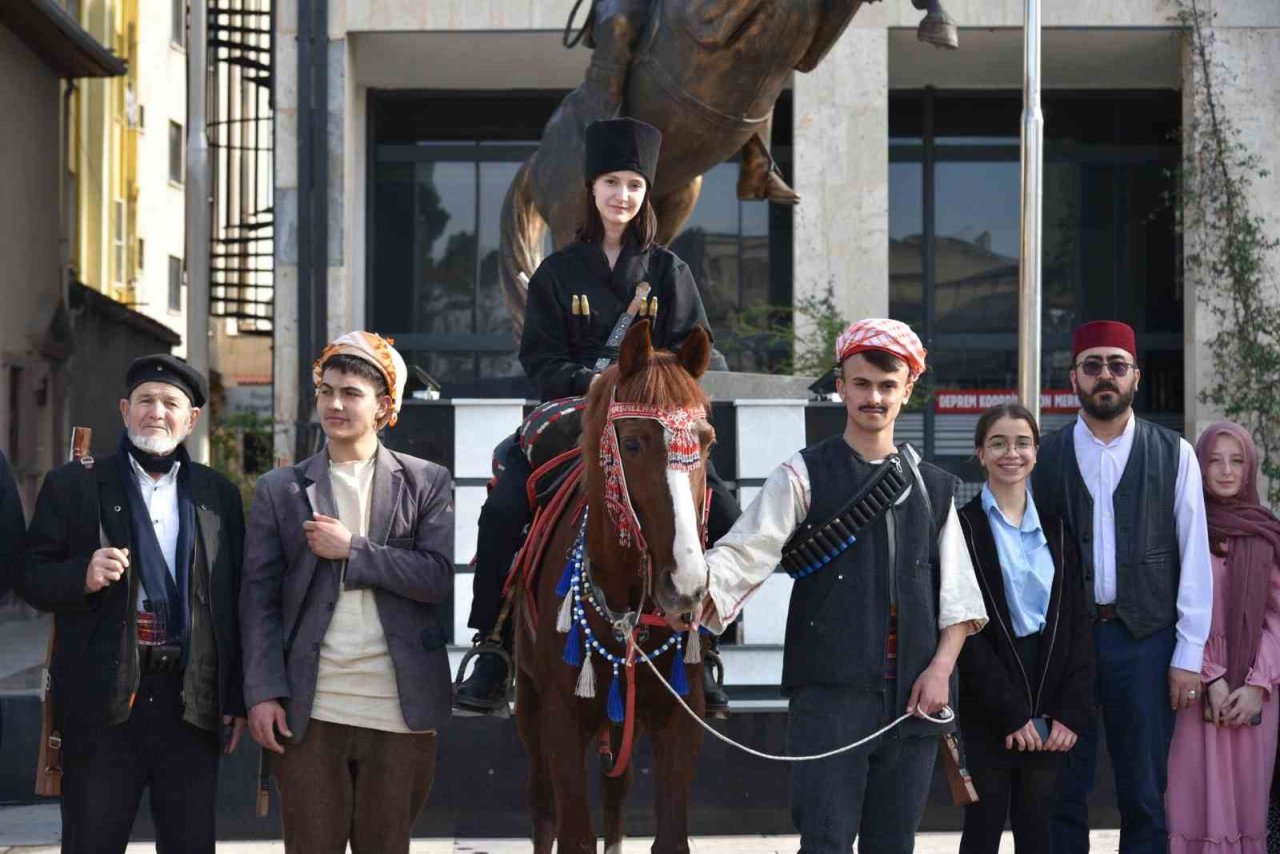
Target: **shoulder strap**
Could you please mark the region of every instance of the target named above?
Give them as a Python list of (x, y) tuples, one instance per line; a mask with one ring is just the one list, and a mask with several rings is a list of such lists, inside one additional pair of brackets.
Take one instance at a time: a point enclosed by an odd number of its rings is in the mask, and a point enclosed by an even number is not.
[(920, 491), (932, 526), (933, 535), (930, 539), (930, 560), (938, 558), (938, 541), (945, 519), (940, 521), (935, 514), (932, 500), (927, 486), (919, 469), (918, 464), (921, 458), (916, 450), (908, 443), (904, 443), (902, 450), (902, 456), (911, 473), (917, 487)]

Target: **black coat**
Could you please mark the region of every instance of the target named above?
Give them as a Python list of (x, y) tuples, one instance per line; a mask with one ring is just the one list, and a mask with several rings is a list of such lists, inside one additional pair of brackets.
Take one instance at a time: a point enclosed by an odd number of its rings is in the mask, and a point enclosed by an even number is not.
[[(52, 665), (55, 719), (60, 727), (87, 730), (104, 723), (119, 669), (122, 632), (130, 625), (130, 584), (114, 583), (95, 593), (85, 593), (86, 571), (93, 553), (101, 547), (102, 535), (116, 547), (131, 546), (132, 538), (126, 494), (115, 455), (100, 458), (91, 470), (74, 461), (46, 474), (29, 529), (19, 591), (34, 607), (55, 613), (58, 637)], [(219, 711), (225, 715), (244, 716), (238, 602), (244, 539), (244, 517), (241, 496), (233, 484), (211, 468), (192, 463), (190, 481), (198, 528), (210, 574), (210, 603), (217, 646)]]
[(1092, 630), (1076, 546), (1061, 517), (1041, 513), (1040, 520), (1054, 561), (1055, 573), (1036, 672), (1026, 674), (1014, 647), (1011, 620), (997, 548), (979, 495), (961, 509), (959, 517), (990, 620), (981, 632), (967, 638), (958, 662), (960, 677), (960, 723), (967, 736), (984, 734), (1003, 751), (1003, 738), (1024, 726), (1030, 718), (1043, 715), (1059, 721), (1079, 735), (1093, 716), (1093, 686), (1095, 663)]
[(4, 597), (13, 586), (18, 571), (17, 564), (21, 555), (26, 526), (22, 505), (13, 473), (3, 453), (0, 451), (0, 600)]
[[(634, 242), (626, 242), (612, 271), (599, 244), (575, 242), (545, 259), (529, 281), (525, 326), (518, 356), (543, 401), (585, 394), (595, 373), (592, 366), (599, 357), (617, 358), (617, 352), (606, 347), (608, 336), (634, 296), (638, 283), (649, 282), (651, 299), (657, 297), (658, 313), (650, 333), (654, 347), (675, 350), (695, 327), (701, 326), (710, 334), (705, 310), (695, 281), (687, 265), (673, 253), (659, 246), (642, 252)], [(572, 302), (574, 295), (587, 295), (590, 315), (573, 315)]]

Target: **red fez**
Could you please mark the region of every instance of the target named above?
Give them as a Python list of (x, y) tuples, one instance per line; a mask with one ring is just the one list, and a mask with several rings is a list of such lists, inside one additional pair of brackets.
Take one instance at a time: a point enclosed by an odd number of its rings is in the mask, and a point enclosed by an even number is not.
[(1135, 358), (1137, 354), (1135, 333), (1132, 327), (1122, 322), (1105, 320), (1090, 322), (1080, 326), (1074, 331), (1073, 340), (1072, 357), (1074, 361), (1083, 351), (1099, 347), (1120, 348)]

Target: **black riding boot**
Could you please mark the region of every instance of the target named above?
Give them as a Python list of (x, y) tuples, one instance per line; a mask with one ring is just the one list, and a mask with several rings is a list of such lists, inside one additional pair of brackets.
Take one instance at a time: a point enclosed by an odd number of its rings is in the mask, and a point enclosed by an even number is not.
[[(473, 668), (469, 677), (458, 685), (454, 699), (454, 708), (465, 713), (505, 716), (508, 712), (508, 687), (514, 674), (510, 673), (508, 661), (495, 651), (482, 651), (475, 656)], [(504, 631), (503, 646), (510, 655), (509, 631)]]
[(705, 705), (705, 717), (727, 717), (730, 709), (729, 699), (716, 676), (717, 667), (713, 667), (713, 661), (717, 663), (723, 676), (723, 665), (718, 653), (718, 638), (712, 635), (702, 638), (704, 659), (703, 674)]

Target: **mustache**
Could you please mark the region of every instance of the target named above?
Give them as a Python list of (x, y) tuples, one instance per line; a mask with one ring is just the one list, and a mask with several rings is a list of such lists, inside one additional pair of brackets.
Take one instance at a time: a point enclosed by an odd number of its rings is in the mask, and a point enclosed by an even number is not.
[(860, 407), (859, 406), (859, 411), (870, 413), (880, 413), (882, 414), (887, 412), (887, 407), (883, 406), (865, 405)]
[(1091, 394), (1095, 395), (1104, 391), (1110, 391), (1119, 394), (1121, 393), (1119, 388), (1113, 383), (1106, 381), (1100, 381), (1095, 387)]

